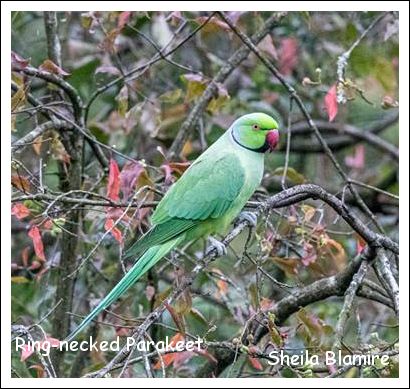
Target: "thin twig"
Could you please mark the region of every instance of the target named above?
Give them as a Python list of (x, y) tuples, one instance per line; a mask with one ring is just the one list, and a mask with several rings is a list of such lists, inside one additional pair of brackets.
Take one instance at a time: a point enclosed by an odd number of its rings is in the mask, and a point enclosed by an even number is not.
[(336, 352), (342, 348), (342, 340), (347, 322), (350, 316), (353, 309), (353, 305), (356, 294), (362, 283), (366, 274), (368, 269), (368, 265), (367, 261), (362, 261), (359, 268), (357, 272), (353, 277), (351, 282), (345, 293), (345, 297), (343, 307), (339, 315), (339, 318), (335, 330), (335, 337), (333, 346), (333, 350)]
[[(345, 72), (350, 56), (353, 51), (361, 42), (367, 35), (386, 15), (390, 14), (390, 12), (385, 12), (375, 18), (372, 22), (363, 32), (358, 38), (350, 47), (350, 48), (338, 57), (337, 64), (337, 74), (338, 80), (343, 86), (345, 83)], [(344, 88), (338, 88), (337, 97), (338, 103), (345, 104), (347, 100), (344, 92)]]
[[(168, 158), (171, 159), (177, 157), (180, 153), (191, 132), (192, 132), (205, 109), (210, 101), (214, 96), (218, 89), (218, 85), (224, 82), (233, 71), (236, 68), (248, 57), (250, 51), (247, 47), (243, 46), (233, 53), (213, 79), (207, 86), (205, 90), (201, 96), (190, 111), (189, 115), (182, 124), (168, 152)], [(286, 14), (286, 12), (276, 12), (268, 19), (266, 21), (262, 28), (256, 34), (252, 36), (251, 40), (257, 44), (273, 29)]]
[(261, 61), (280, 82), (286, 89), (290, 95), (295, 101), (308, 123), (309, 127), (311, 127), (324, 150), (325, 154), (329, 157), (339, 174), (347, 184), (350, 191), (354, 197), (357, 203), (364, 213), (369, 217), (380, 232), (385, 233), (383, 228), (360, 196), (355, 187), (351, 184), (349, 184), (349, 178), (334, 155), (311, 117), (309, 112), (294, 88), (289, 84), (279, 71), (256, 46), (249, 37), (237, 28), (223, 12), (218, 11), (218, 15), (227, 23), (232, 30), (243, 42)]

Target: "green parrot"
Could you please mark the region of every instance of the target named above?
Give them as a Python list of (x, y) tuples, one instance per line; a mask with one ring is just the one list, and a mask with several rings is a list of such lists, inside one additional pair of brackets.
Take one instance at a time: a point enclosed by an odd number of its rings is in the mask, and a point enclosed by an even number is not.
[[(124, 257), (137, 259), (135, 263), (119, 282), (66, 339), (70, 341), (80, 333), (98, 314), (109, 306), (128, 290), (133, 284), (171, 250), (185, 242), (193, 241), (203, 237), (208, 237), (212, 234), (225, 232), (233, 220), (238, 216), (248, 200), (260, 184), (263, 176), (265, 152), (274, 150), (279, 141), (278, 122), (265, 113), (251, 113), (238, 118), (219, 139), (196, 159), (177, 182), (172, 185), (157, 206), (151, 218), (152, 226), (149, 231), (128, 248)], [(219, 254), (225, 253), (225, 246), (211, 238)], [(248, 213), (244, 217), (256, 224), (255, 216)]]

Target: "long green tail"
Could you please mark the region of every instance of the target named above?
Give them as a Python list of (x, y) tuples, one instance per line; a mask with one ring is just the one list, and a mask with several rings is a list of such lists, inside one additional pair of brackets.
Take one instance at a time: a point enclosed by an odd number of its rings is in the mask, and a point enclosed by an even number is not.
[(97, 315), (109, 306), (122, 295), (140, 278), (153, 266), (179, 243), (180, 238), (177, 238), (159, 245), (149, 248), (137, 261), (133, 266), (110, 292), (88, 315), (80, 324), (65, 340), (70, 341), (76, 337)]

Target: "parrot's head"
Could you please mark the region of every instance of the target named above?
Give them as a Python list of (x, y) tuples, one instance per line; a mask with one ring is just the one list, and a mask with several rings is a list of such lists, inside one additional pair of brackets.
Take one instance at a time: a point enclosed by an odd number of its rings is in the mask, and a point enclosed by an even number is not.
[(230, 128), (231, 135), (234, 141), (241, 146), (249, 150), (261, 153), (268, 151), (272, 152), (276, 147), (279, 141), (279, 137), (278, 124), (276, 120), (270, 116), (264, 113), (251, 113), (241, 117), (234, 122)]

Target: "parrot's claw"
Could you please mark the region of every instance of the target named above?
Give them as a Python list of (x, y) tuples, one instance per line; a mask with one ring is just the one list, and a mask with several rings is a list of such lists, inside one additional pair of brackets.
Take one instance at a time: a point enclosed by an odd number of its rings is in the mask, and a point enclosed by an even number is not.
[(227, 249), (225, 245), (221, 242), (215, 238), (211, 237), (209, 237), (208, 240), (210, 244), (207, 249), (207, 255), (211, 250), (211, 249), (215, 248), (218, 256), (223, 256), (227, 254)]
[(242, 211), (239, 216), (238, 219), (238, 223), (245, 221), (247, 221), (251, 227), (256, 227), (257, 223), (257, 216), (255, 213), (248, 211)]

